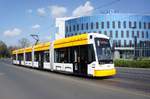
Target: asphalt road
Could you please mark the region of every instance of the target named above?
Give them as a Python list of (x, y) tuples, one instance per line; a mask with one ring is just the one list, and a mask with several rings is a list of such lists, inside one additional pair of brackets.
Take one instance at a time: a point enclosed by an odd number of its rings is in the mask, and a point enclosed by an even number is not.
[[(68, 75), (65, 75), (57, 73), (41, 71), (12, 65), (6, 60), (0, 60), (0, 99), (150, 99), (150, 93), (149, 95), (150, 90), (150, 86), (148, 82), (145, 82), (140, 79), (139, 82), (137, 79), (136, 81), (128, 79), (121, 78), (120, 74), (115, 76), (116, 77), (108, 78), (95, 79), (89, 78), (85, 78)], [(141, 86), (140, 88), (137, 86)]]

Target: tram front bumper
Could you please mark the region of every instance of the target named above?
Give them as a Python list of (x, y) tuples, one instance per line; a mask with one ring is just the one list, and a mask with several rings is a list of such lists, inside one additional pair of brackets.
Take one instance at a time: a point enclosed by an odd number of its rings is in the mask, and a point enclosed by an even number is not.
[(97, 77), (101, 77), (112, 76), (116, 74), (116, 69), (114, 67), (114, 69), (100, 70), (94, 70), (94, 75), (92, 76)]

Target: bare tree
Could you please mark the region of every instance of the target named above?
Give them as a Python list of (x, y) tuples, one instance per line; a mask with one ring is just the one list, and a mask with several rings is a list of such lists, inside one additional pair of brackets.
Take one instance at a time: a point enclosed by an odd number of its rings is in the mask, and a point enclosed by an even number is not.
[(19, 47), (24, 48), (25, 47), (29, 47), (30, 46), (30, 42), (27, 38), (23, 38), (18, 41), (19, 43)]

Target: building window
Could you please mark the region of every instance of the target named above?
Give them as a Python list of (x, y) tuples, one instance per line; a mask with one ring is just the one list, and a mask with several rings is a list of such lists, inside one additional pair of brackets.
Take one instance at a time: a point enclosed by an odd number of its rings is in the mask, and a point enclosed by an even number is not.
[(107, 31), (104, 31), (104, 34), (107, 35)]
[(115, 21), (112, 22), (112, 27), (115, 28)]
[(124, 21), (123, 24), (124, 28), (126, 28), (126, 21)]
[(118, 28), (121, 28), (121, 23), (122, 22), (118, 21)]
[(139, 38), (139, 31), (137, 31), (137, 38)]
[(104, 22), (101, 22), (101, 28), (104, 29)]
[(134, 28), (136, 28), (136, 22), (134, 20)]
[(116, 39), (115, 46), (118, 47), (118, 41)]
[(68, 32), (68, 26), (66, 26), (66, 32)]
[(75, 31), (75, 25), (73, 25), (73, 31)]
[(101, 31), (99, 31), (99, 34), (101, 34)]
[(146, 33), (146, 34), (147, 39), (149, 35), (148, 34), (148, 30)]
[(116, 35), (115, 35), (117, 39), (118, 37), (118, 31), (116, 31)]
[(79, 31), (79, 24), (77, 24), (77, 31)]
[(126, 47), (126, 40), (124, 40), (124, 47)]
[(107, 28), (111, 27), (110, 26), (109, 21), (107, 21)]
[(93, 23), (91, 23), (91, 29), (93, 29)]
[(139, 22), (139, 29), (141, 29), (141, 22)]
[(113, 47), (116, 47), (117, 43), (116, 40), (113, 40)]
[(130, 20), (129, 23), (129, 28), (132, 28), (132, 24)]
[(132, 31), (132, 37), (134, 37), (134, 31)]
[(122, 30), (121, 32), (121, 36), (123, 39), (124, 35), (124, 32)]
[(142, 38), (144, 38), (144, 31), (142, 31)]
[(132, 40), (129, 41), (129, 46), (132, 47)]
[(88, 31), (88, 23), (86, 23), (86, 28)]
[(126, 31), (126, 37), (129, 38), (129, 31)]
[(71, 33), (71, 27), (70, 25), (69, 30)]
[(81, 30), (84, 30), (84, 25), (82, 23), (81, 28)]
[(121, 40), (118, 40), (118, 47), (121, 47)]
[(144, 46), (143, 45), (142, 41), (140, 39), (140, 47)]
[(110, 31), (110, 37), (114, 37), (112, 35), (112, 31)]
[(146, 29), (146, 23), (144, 21), (144, 29)]
[(99, 23), (97, 21), (96, 23), (96, 29), (100, 28), (99, 27)]

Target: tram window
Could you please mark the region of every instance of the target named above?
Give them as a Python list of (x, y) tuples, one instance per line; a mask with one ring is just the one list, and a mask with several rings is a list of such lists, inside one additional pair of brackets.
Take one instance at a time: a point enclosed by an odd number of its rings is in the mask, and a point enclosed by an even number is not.
[(31, 52), (25, 54), (26, 56), (26, 61), (31, 61), (32, 60), (31, 56)]
[(55, 62), (58, 63), (68, 63), (68, 57), (67, 48), (61, 48), (59, 49), (55, 49)]
[(18, 56), (17, 60), (20, 60), (20, 54), (16, 55)]
[(49, 51), (45, 51), (44, 54), (44, 62), (50, 62), (49, 59)]
[(18, 60), (23, 60), (23, 54), (18, 54)]
[(34, 52), (34, 61), (39, 61), (39, 53), (38, 52)]
[(85, 45), (73, 47), (65, 48), (55, 49), (55, 57), (54, 61), (57, 63), (68, 63), (79, 62), (83, 60), (84, 61), (87, 63), (91, 63), (91, 62), (95, 61), (95, 57), (93, 45), (91, 44), (89, 45)]

